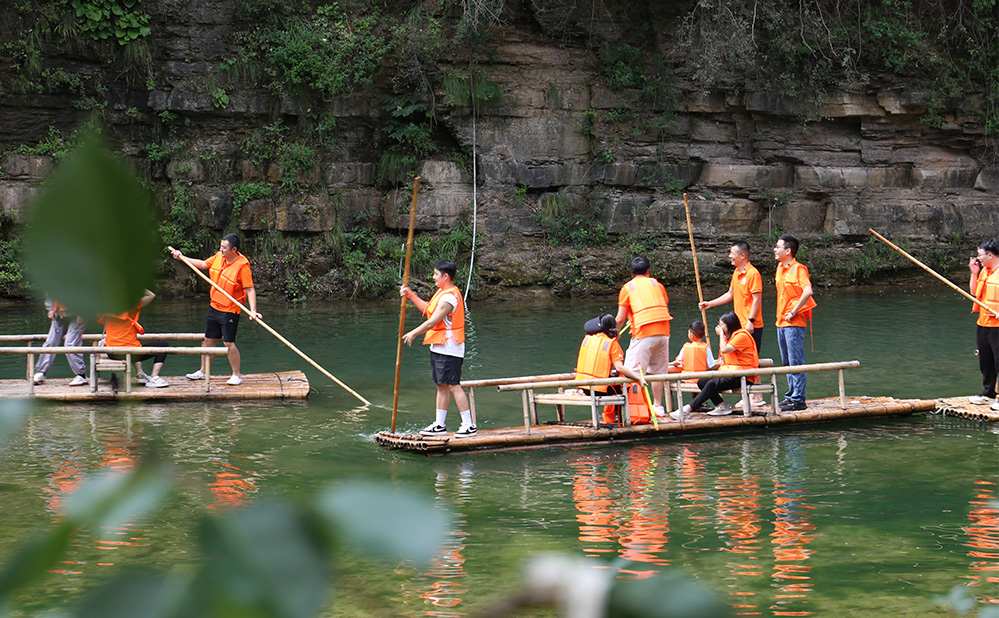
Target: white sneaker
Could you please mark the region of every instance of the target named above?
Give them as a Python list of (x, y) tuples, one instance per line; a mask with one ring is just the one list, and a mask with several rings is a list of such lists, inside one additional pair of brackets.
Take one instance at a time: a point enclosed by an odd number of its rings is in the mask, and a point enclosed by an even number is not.
[(423, 435), (427, 435), (431, 436), (438, 435), (444, 435), (447, 431), (445, 426), (435, 423), (426, 427), (418, 433)]
[(723, 402), (723, 403), (717, 406), (712, 410), (707, 413), (710, 416), (723, 416), (728, 415), (732, 413), (732, 408), (727, 404)]
[(653, 413), (658, 417), (665, 417), (666, 413), (664, 407), (662, 406), (653, 406)]
[[(981, 395), (977, 395), (968, 398), (969, 402), (976, 405), (988, 405), (992, 403), (994, 399)], [(38, 381), (38, 374), (36, 374), (36, 384)]]
[(85, 377), (81, 375), (76, 375), (72, 381), (68, 385), (72, 387), (85, 385), (89, 383), (89, 380)]
[(146, 384), (150, 380), (150, 376), (149, 376), (143, 372), (139, 372), (136, 376), (135, 375), (137, 383), (142, 384)]
[(995, 411), (999, 411), (999, 400), (998, 400), (991, 404), (990, 409), (990, 410)]
[(238, 375), (233, 375), (227, 380), (227, 384), (231, 386), (235, 386), (239, 385), (243, 383), (243, 379)]
[(737, 403), (732, 406), (733, 411), (734, 410), (740, 410), (740, 412), (743, 408), (744, 403), (742, 399), (740, 399)]
[(458, 431), (453, 435), (456, 437), (465, 437), (475, 435), (477, 431), (475, 424), (464, 424), (459, 427)]
[(42, 383), (45, 379), (45, 374), (40, 372), (38, 372), (34, 374), (33, 379), (34, 384), (38, 384)]
[(202, 380), (206, 377), (204, 373), (200, 369), (197, 371), (192, 373), (186, 374), (186, 378), (190, 380)]
[(147, 380), (144, 385), (148, 388), (159, 388), (168, 387), (169, 383), (163, 378), (159, 376), (153, 377), (147, 377)]
[(691, 406), (688, 404), (683, 406), (681, 410), (675, 411), (670, 412), (670, 415), (673, 419), (678, 420), (689, 417), (691, 410)]

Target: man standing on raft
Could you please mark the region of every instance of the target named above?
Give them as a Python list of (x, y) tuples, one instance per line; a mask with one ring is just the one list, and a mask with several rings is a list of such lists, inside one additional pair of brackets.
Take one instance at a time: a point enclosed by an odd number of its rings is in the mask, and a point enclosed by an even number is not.
[[(786, 366), (801, 365), (805, 363), (804, 352), (804, 338), (812, 308), (817, 305), (812, 297), (813, 292), (807, 267), (796, 261), (795, 257), (799, 247), (799, 242), (793, 235), (782, 235), (778, 240), (774, 249), (775, 258), (778, 262), (775, 278), (777, 295), (776, 318), (778, 341), (782, 364)], [(785, 398), (779, 405), (779, 409), (784, 411), (806, 410), (805, 395), (807, 373), (787, 374), (788, 388)]]
[(447, 432), (446, 419), (451, 396), (453, 396), (461, 417), (461, 424), (454, 437), (464, 437), (476, 434), (476, 427), (472, 422), (469, 402), (460, 384), (465, 345), (465, 308), (460, 290), (452, 283), (457, 270), (454, 262), (445, 260), (434, 263), (433, 279), (437, 289), (430, 301), (425, 301), (408, 287), (400, 287), (400, 296), (409, 299), (418, 310), (428, 317), (422, 324), (402, 336), (404, 341), (409, 347), (418, 335), (424, 334), (423, 344), (430, 346), (432, 377), (437, 388), (436, 403), (436, 421), (419, 432), (424, 435), (443, 435)]
[[(631, 340), (625, 358), (625, 367), (634, 372), (639, 372), (639, 367), (647, 375), (669, 373), (669, 341), (671, 316), (668, 310), (668, 295), (663, 285), (649, 275), (650, 263), (646, 257), (634, 257), (630, 264), (632, 279), (621, 288), (618, 302), (619, 310), (616, 317), (616, 324), (619, 331), (630, 318), (632, 326)], [(653, 413), (661, 417), (666, 415), (662, 404), (663, 392), (663, 382), (657, 381), (652, 383), (653, 401)]]
[[(999, 318), (975, 305), (972, 311), (978, 311), (976, 339), (980, 369), (983, 379), (983, 388), (980, 395), (970, 397), (969, 402), (978, 405), (990, 405), (992, 410), (999, 411), (999, 401), (997, 397), (996, 383), (999, 372)], [(982, 241), (977, 248), (977, 256), (969, 261), (970, 277), (970, 291), (980, 301), (990, 307), (999, 309), (999, 240), (992, 238)]]
[[(186, 258), (189, 263), (201, 270), (209, 270), (210, 279), (241, 303), (247, 303), (250, 310), (249, 320), (253, 320), (261, 317), (256, 308), (257, 301), (249, 263), (246, 257), (239, 252), (239, 238), (234, 234), (228, 234), (221, 239), (218, 252), (206, 260)], [(228, 351), (227, 356), (232, 372), (227, 384), (236, 386), (242, 383), (240, 354), (235, 343), (241, 309), (214, 286), (210, 290), (210, 307), (206, 316), (204, 347), (214, 347), (221, 338)], [(202, 366), (198, 371), (185, 375), (190, 380), (204, 380), (212, 357), (202, 357)], [(185, 256), (178, 250), (174, 249), (171, 254), (175, 259), (182, 260)]]

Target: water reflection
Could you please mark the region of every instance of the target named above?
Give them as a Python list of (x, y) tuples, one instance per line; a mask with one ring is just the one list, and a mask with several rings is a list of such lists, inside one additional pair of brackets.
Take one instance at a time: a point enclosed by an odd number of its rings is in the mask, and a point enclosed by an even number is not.
[(967, 545), (969, 549), (968, 555), (972, 558), (970, 568), (969, 585), (977, 589), (977, 594), (984, 603), (999, 604), (999, 505), (997, 491), (997, 483), (994, 477), (988, 479), (979, 477), (975, 482), (975, 492), (968, 518), (972, 523), (964, 529), (969, 538)]

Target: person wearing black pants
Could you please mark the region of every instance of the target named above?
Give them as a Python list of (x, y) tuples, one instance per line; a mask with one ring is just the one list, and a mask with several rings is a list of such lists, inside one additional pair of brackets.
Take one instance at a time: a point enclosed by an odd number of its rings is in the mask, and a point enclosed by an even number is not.
[[(990, 410), (999, 411), (999, 399), (997, 399), (996, 380), (999, 373), (999, 318), (993, 313), (976, 305), (972, 310), (980, 312), (977, 323), (976, 341), (979, 359), (979, 366), (983, 380), (983, 389), (980, 395), (969, 397), (970, 402), (977, 405), (990, 405)], [(976, 257), (971, 258), (968, 265), (971, 274), (969, 287), (973, 295), (988, 307), (999, 310), (999, 239), (991, 238), (983, 241), (978, 245)]]

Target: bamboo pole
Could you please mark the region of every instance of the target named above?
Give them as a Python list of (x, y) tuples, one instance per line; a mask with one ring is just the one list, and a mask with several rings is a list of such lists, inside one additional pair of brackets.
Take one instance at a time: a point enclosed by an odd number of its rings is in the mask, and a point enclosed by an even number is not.
[[(686, 193), (683, 193), (683, 198), (685, 209), (689, 240), (691, 249), (697, 290), (699, 303), (703, 303), (703, 296), (699, 273), (699, 268), (694, 241), (689, 206)], [(705, 340), (710, 350), (711, 346), (709, 334), (710, 330), (707, 323), (705, 310), (701, 307), (702, 322), (705, 326)]]
[[(187, 257), (181, 254), (180, 259), (186, 264), (200, 277), (223, 294), (251, 317), (251, 321), (255, 321), (288, 347), (328, 377), (366, 405), (371, 405), (369, 401), (353, 390), (300, 350), (289, 341), (268, 325), (260, 318), (255, 316), (250, 310), (208, 277), (189, 261)], [(173, 247), (167, 246), (168, 251), (174, 251)]]
[[(401, 367), (402, 341), (405, 328), (405, 315), (407, 298), (403, 296), (401, 300), (397, 348), (393, 402), (390, 431), (395, 432), (397, 416)], [(407, 239), (406, 246), (404, 273), (402, 287), (408, 287), (409, 280), (416, 211), (420, 177), (414, 177)]]
[(985, 309), (994, 315), (999, 319), (999, 310), (993, 308), (982, 302), (952, 282), (928, 267), (920, 261), (903, 250), (872, 229), (868, 229), (870, 233), (888, 245), (947, 285), (970, 300), (977, 305)]

